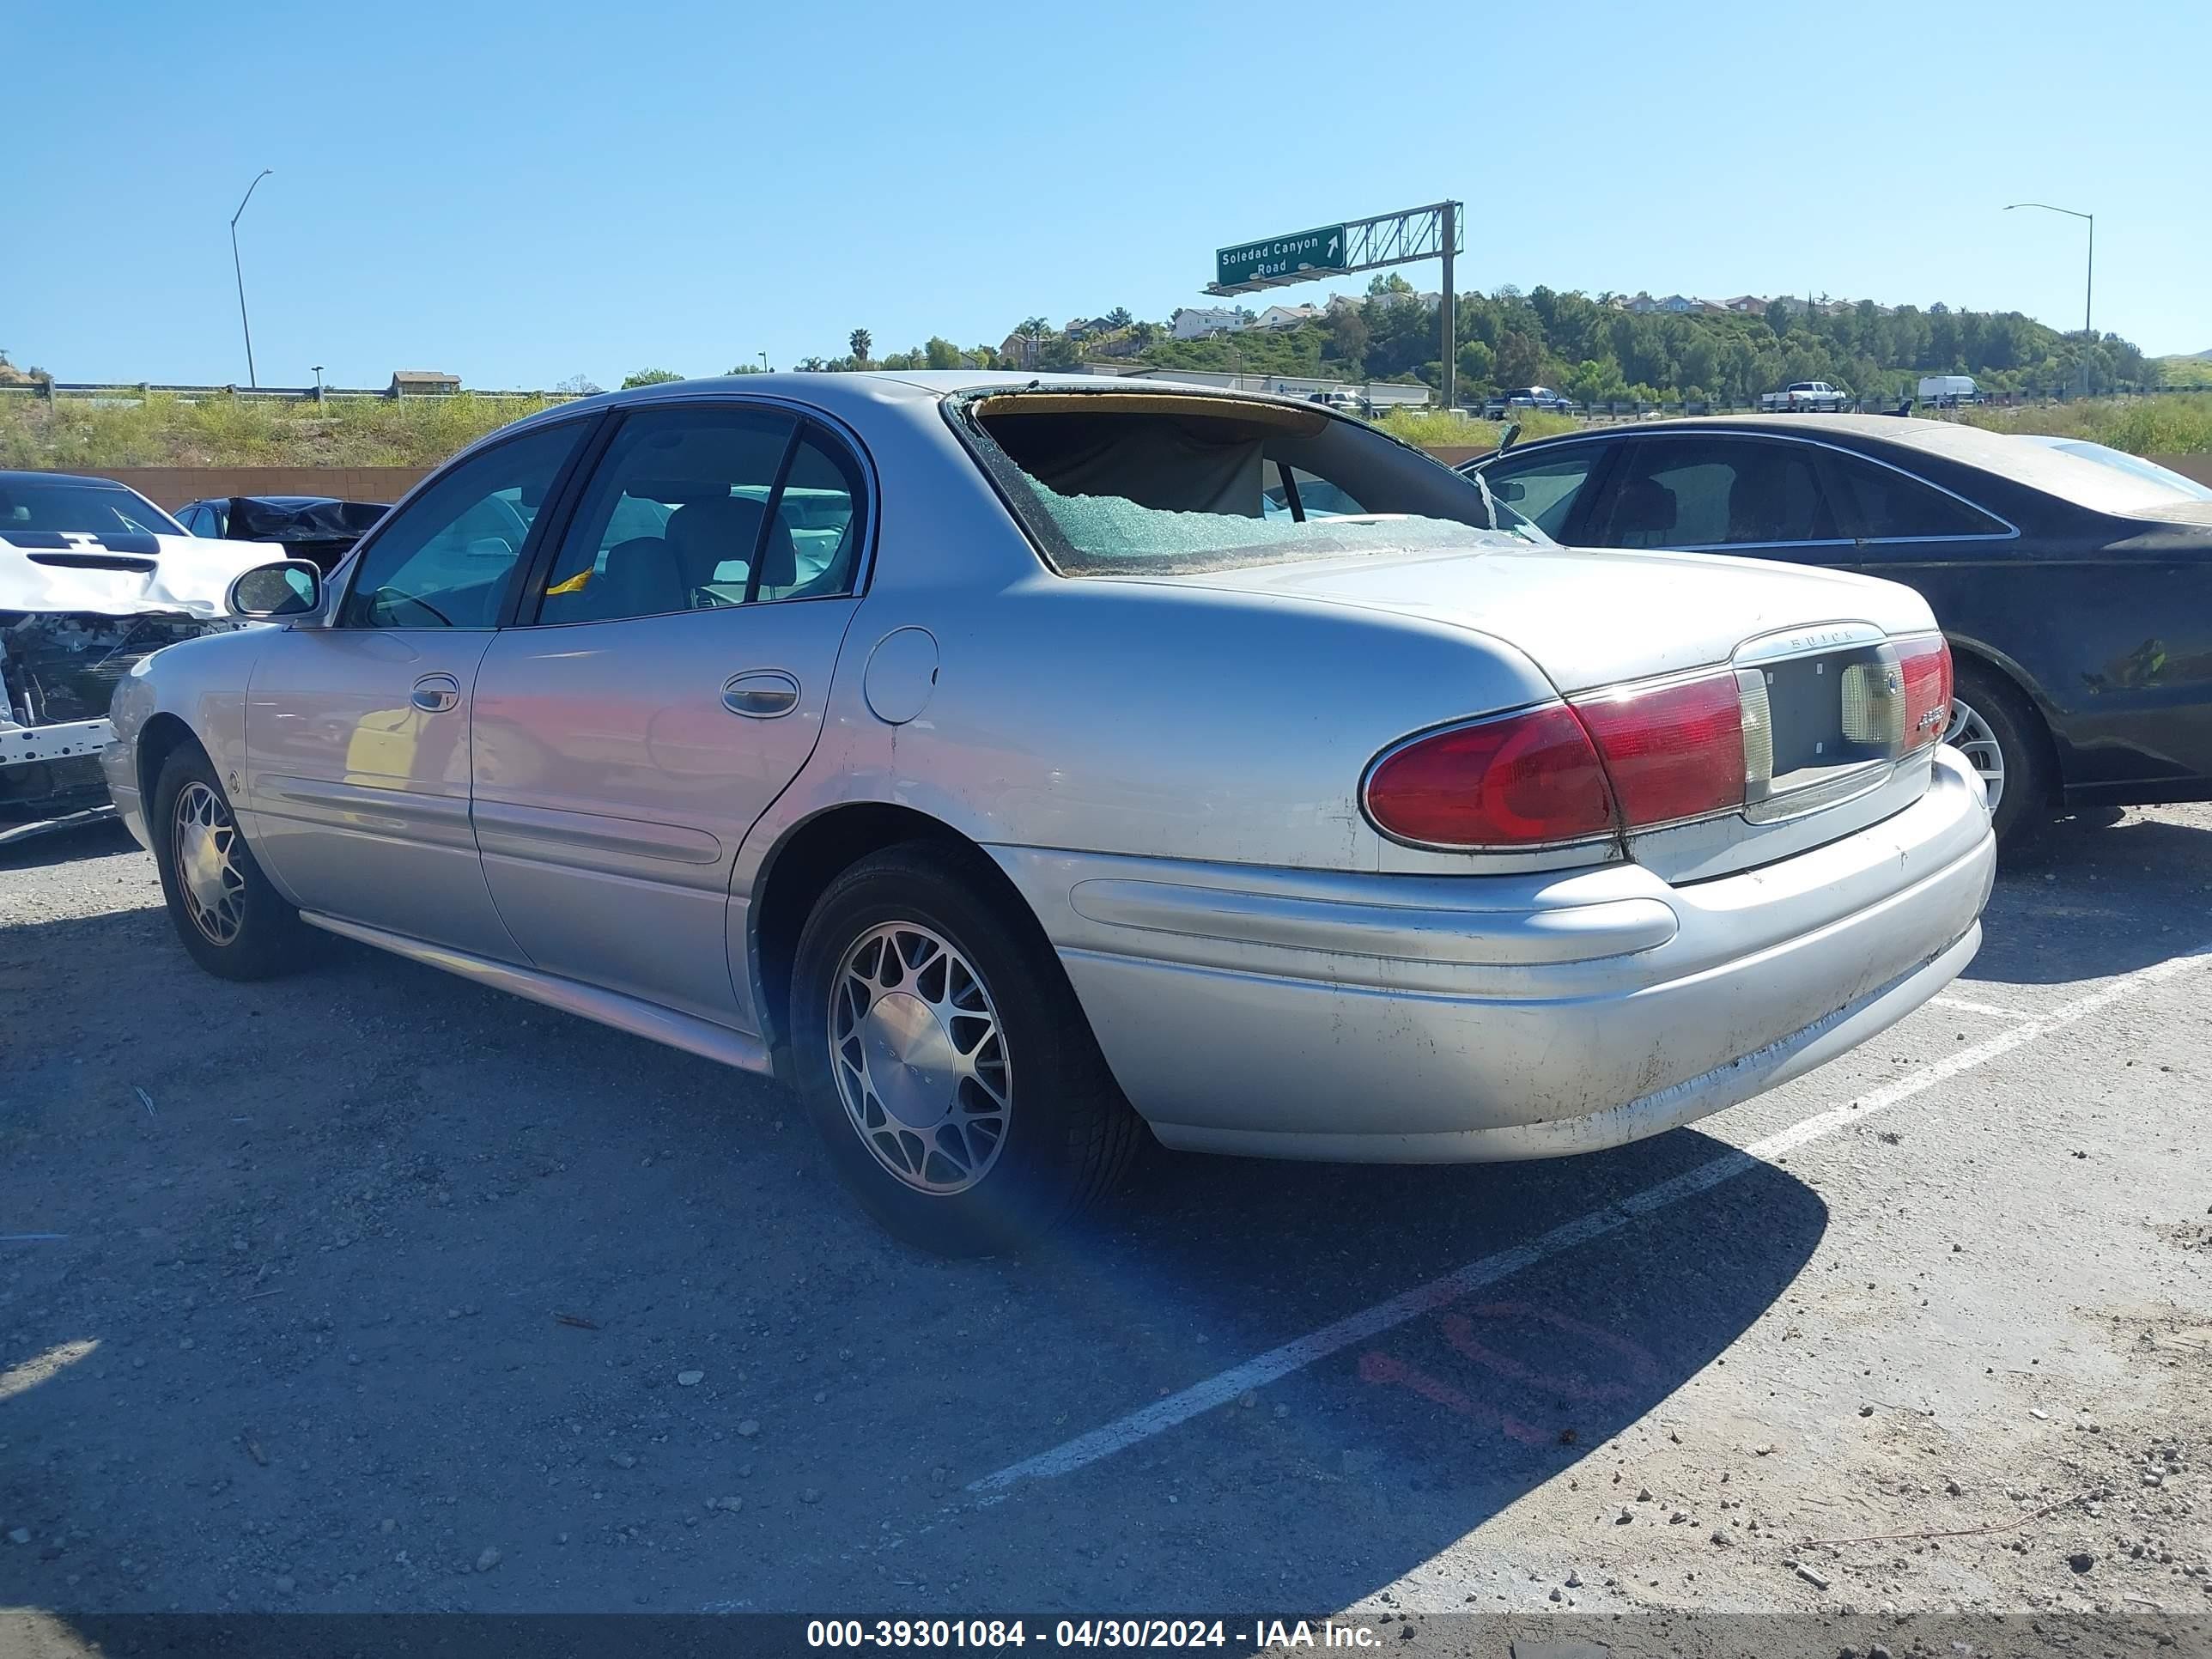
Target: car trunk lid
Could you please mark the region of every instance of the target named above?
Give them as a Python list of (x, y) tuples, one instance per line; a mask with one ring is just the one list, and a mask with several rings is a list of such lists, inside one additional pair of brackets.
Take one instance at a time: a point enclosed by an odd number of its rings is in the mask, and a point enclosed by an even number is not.
[(1759, 774), (1741, 811), (1634, 830), (1625, 838), (1630, 855), (1675, 879), (1721, 875), (1823, 843), (1903, 808), (1926, 787), (1930, 744), (1899, 757), (1893, 744), (1869, 741), (1867, 698), (1898, 695), (1897, 656), (1890, 637), (1932, 635), (1936, 623), (1923, 599), (1904, 586), (1843, 573), (1711, 556), (1541, 547), (1469, 535), (1465, 545), (1247, 563), (1147, 578), (1186, 586), (1373, 609), (1468, 629), (1503, 640), (1528, 656), (1571, 702), (1605, 688), (1701, 672), (1734, 672), (1745, 702), (1747, 747)]

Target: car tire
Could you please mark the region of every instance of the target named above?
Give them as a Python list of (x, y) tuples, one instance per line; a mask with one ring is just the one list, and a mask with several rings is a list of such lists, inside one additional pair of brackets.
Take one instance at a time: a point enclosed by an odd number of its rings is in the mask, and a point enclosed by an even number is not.
[(273, 977), (300, 967), (309, 954), (310, 932), (258, 866), (210, 760), (197, 745), (186, 744), (168, 755), (157, 776), (148, 827), (167, 907), (184, 947), (201, 968), (221, 977), (244, 981)]
[(2048, 747), (2041, 722), (2025, 696), (2008, 681), (1990, 671), (1960, 664), (1956, 672), (1952, 720), (1943, 739), (1962, 751), (1994, 795), (1993, 827), (2002, 847), (2023, 846), (2047, 820), (2051, 778)]
[(1032, 916), (989, 890), (994, 873), (933, 842), (910, 842), (868, 856), (833, 880), (802, 930), (793, 964), (790, 1019), (794, 1079), (839, 1176), (870, 1215), (900, 1240), (940, 1255), (975, 1255), (1022, 1248), (1073, 1218), (1116, 1184), (1145, 1137), (1144, 1127), (1115, 1085), (1066, 975)]

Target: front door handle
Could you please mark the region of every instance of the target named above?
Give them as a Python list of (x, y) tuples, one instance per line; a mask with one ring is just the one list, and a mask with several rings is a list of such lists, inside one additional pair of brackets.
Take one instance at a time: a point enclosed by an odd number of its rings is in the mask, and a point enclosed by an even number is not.
[(456, 678), (447, 674), (436, 673), (425, 676), (415, 683), (410, 700), (415, 708), (424, 712), (434, 713), (450, 711), (459, 702), (459, 687)]
[(798, 704), (800, 687), (793, 677), (780, 671), (755, 671), (732, 677), (724, 686), (721, 700), (725, 708), (732, 714), (752, 719), (774, 719), (791, 713)]

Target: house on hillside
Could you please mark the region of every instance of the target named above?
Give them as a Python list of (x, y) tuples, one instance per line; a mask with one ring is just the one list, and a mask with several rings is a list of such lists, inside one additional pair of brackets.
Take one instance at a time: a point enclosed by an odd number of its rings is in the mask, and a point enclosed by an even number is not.
[(1650, 314), (1662, 309), (1662, 303), (1655, 299), (1646, 291), (1639, 291), (1622, 302), (1623, 308), (1635, 314)]
[(1261, 313), (1253, 326), (1266, 330), (1279, 330), (1293, 328), (1309, 321), (1317, 320), (1323, 314), (1320, 307), (1311, 304), (1303, 304), (1296, 306), (1271, 305)]
[(386, 396), (396, 400), (412, 397), (453, 395), (461, 390), (459, 376), (438, 372), (402, 370), (393, 372)]
[(1207, 337), (1218, 334), (1240, 331), (1249, 325), (1245, 318), (1235, 308), (1223, 307), (1177, 308), (1170, 319), (1172, 337), (1178, 340), (1190, 340)]
[(1744, 295), (1732, 298), (1723, 302), (1727, 311), (1741, 314), (1753, 315), (1763, 315), (1766, 309), (1766, 301), (1759, 296)]

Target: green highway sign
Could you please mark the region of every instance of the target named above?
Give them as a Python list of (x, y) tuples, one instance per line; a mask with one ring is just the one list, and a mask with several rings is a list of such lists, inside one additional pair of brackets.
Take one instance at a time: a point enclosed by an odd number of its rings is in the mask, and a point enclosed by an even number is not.
[(1216, 287), (1229, 288), (1284, 279), (1305, 271), (1319, 273), (1345, 270), (1347, 264), (1346, 227), (1340, 224), (1218, 249)]

